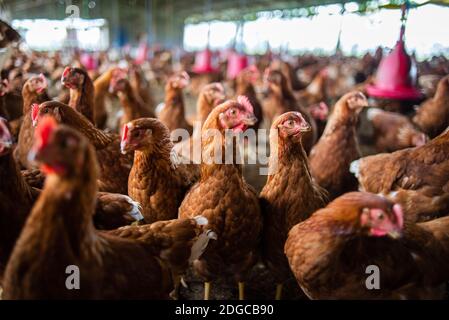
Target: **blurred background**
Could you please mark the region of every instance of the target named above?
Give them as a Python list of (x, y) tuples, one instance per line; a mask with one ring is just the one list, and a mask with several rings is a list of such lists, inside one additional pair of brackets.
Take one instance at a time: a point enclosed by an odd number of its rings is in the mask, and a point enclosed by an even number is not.
[[(36, 50), (57, 50), (74, 47), (90, 51), (104, 50), (110, 48), (136, 47), (144, 39), (165, 48), (182, 48), (189, 51), (201, 50), (208, 46), (214, 50), (236, 47), (248, 54), (261, 54), (270, 49), (276, 53), (298, 54), (308, 52), (316, 54), (333, 54), (338, 47), (344, 54), (361, 55), (367, 52), (374, 52), (378, 46), (389, 48), (393, 47), (398, 37), (401, 15), (400, 6), (404, 1), (357, 1), (309, 0), (303, 1), (287, 0), (279, 1), (257, 0), (130, 0), (123, 1), (87, 0), (74, 1), (53, 0), (2, 0), (0, 4), (0, 16), (20, 32), (29, 48)], [(433, 55), (449, 54), (449, 38), (446, 33), (449, 17), (449, 1), (428, 1), (419, 0), (409, 2), (410, 8), (406, 33), (407, 47), (421, 60)]]

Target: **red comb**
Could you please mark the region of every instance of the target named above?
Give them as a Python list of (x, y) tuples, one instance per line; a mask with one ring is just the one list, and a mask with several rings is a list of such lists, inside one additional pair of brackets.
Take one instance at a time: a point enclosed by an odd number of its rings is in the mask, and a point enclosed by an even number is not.
[(249, 100), (246, 96), (245, 96), (242, 95), (237, 97), (237, 102), (243, 106), (248, 112), (253, 113), (253, 107)]
[(36, 104), (32, 104), (31, 109), (32, 107), (32, 121), (36, 121), (38, 116), (39, 110), (39, 105), (35, 103)]
[(57, 122), (54, 118), (50, 116), (45, 116), (42, 120), (37, 127), (35, 131), (35, 135), (36, 147), (41, 148), (48, 144), (48, 140), (49, 140), (51, 134), (57, 126)]
[(62, 76), (65, 77), (67, 76), (70, 71), (71, 68), (70, 67), (66, 67), (63, 72)]
[(122, 131), (122, 137), (121, 141), (126, 141), (128, 136), (128, 132), (129, 128), (128, 129), (128, 124), (124, 124)]

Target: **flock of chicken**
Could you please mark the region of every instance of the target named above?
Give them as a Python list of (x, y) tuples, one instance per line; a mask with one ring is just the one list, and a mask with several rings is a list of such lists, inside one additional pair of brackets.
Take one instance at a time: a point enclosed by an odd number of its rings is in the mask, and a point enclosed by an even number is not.
[[(290, 63), (265, 57), (243, 71), (231, 82), (213, 82), (215, 76), (178, 72), (166, 77), (164, 106), (157, 108), (143, 67), (129, 63), (125, 69), (110, 65), (90, 72), (73, 65), (61, 69), (60, 58), (17, 52), (2, 72), (0, 91), (0, 279), (5, 299), (177, 299), (187, 271), (192, 269), (204, 282), (204, 299), (214, 298), (214, 282), (222, 277), (236, 279), (239, 299), (245, 299), (245, 284), (253, 266), (262, 264), (273, 277), (272, 298), (281, 299), (284, 284), (293, 277), (307, 297), (314, 299), (384, 299), (439, 298), (444, 297), (449, 271), (449, 175), (449, 75), (440, 79), (434, 94), (410, 116), (369, 106), (363, 90), (370, 77), (349, 90), (334, 83), (333, 92), (348, 91), (331, 97), (326, 82), (333, 77), (334, 69), (321, 63), (305, 63), (303, 67), (314, 66), (313, 77), (298, 90), (298, 79)], [(277, 165), (260, 192), (244, 180), (242, 165), (213, 163), (189, 164), (181, 161), (183, 145), (200, 141), (203, 153), (214, 150), (214, 141), (200, 134), (208, 130), (242, 132), (263, 127), (272, 129), (268, 138), (271, 148), (269, 167)], [(357, 124), (362, 117), (372, 128), (371, 143), (379, 154), (362, 157), (360, 150), (361, 134)], [(193, 118), (186, 115), (184, 95), (198, 87), (197, 110)], [(373, 265), (379, 268), (380, 288), (367, 288), (367, 267)], [(67, 288), (68, 266), (76, 266), (79, 271), (79, 289)], [(169, 134), (179, 127), (192, 134), (189, 140), (175, 143)], [(109, 102), (117, 99), (121, 112), (115, 112)], [(201, 131), (192, 127), (192, 119), (201, 121)], [(325, 102), (336, 101), (330, 111)], [(341, 62), (344, 70), (351, 61)], [(376, 57), (368, 58), (370, 66)], [(55, 91), (55, 100), (48, 95)]]

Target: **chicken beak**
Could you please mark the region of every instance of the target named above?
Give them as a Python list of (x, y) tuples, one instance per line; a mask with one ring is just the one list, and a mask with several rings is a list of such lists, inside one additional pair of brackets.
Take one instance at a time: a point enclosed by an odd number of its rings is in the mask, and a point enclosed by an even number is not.
[(121, 153), (124, 155), (127, 154), (127, 146), (128, 144), (126, 140), (122, 140), (120, 144)]
[(307, 132), (311, 131), (311, 126), (307, 123), (303, 123), (305, 124), (301, 125), (300, 132)]
[(389, 232), (388, 235), (390, 237), (393, 239), (397, 239), (401, 237), (402, 233), (401, 235), (401, 231), (397, 230), (393, 230)]
[(254, 114), (251, 114), (249, 115), (245, 118), (243, 119), (243, 123), (250, 126), (256, 124), (257, 120), (258, 120), (257, 117), (254, 116)]

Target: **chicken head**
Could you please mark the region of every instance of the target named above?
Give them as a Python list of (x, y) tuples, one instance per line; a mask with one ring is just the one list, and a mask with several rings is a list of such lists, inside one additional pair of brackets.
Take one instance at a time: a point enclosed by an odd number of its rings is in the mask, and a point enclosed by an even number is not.
[(24, 90), (28, 91), (30, 93), (36, 93), (40, 94), (44, 92), (47, 89), (48, 85), (46, 77), (45, 77), (42, 73), (37, 76), (33, 76), (28, 79), (25, 83), (24, 86)]
[(78, 89), (82, 88), (86, 75), (85, 71), (79, 68), (67, 67), (66, 67), (63, 72), (61, 79), (61, 83), (66, 87), (70, 89)]
[(157, 142), (163, 140), (167, 137), (169, 137), (169, 130), (160, 120), (153, 118), (141, 118), (129, 122), (124, 125), (122, 130), (121, 151), (124, 154), (140, 149), (150, 149), (157, 146)]
[(278, 129), (279, 131), (279, 135), (284, 139), (290, 138), (295, 139), (300, 139), (302, 134), (302, 133), (311, 131), (311, 126), (304, 118), (300, 112), (291, 111), (283, 114), (278, 117), (273, 123), (271, 128), (275, 130)]
[(46, 115), (39, 123), (35, 131), (35, 138), (34, 143), (29, 155), (30, 161), (35, 161), (41, 164), (41, 170), (47, 174), (55, 174), (66, 177), (71, 176), (75, 177), (80, 175), (85, 153), (87, 142), (83, 137), (74, 130), (63, 125), (58, 125), (56, 121), (53, 117)]
[(394, 204), (391, 210), (386, 210), (382, 208), (363, 208), (362, 212), (360, 216), (360, 223), (363, 228), (368, 231), (368, 235), (378, 237), (386, 236), (387, 235), (393, 238), (398, 238), (401, 234), (403, 226), (403, 212), (401, 206), (398, 204)]
[[(249, 126), (253, 125), (257, 122), (257, 118), (254, 115), (253, 107), (246, 96), (240, 96), (237, 98), (237, 102), (233, 101), (228, 101), (216, 107), (217, 112), (212, 112), (208, 118), (208, 121), (211, 117), (217, 116), (216, 113), (218, 113), (219, 127), (222, 130), (230, 129), (234, 132), (244, 132)], [(205, 126), (206, 128), (207, 121), (206, 122)]]

